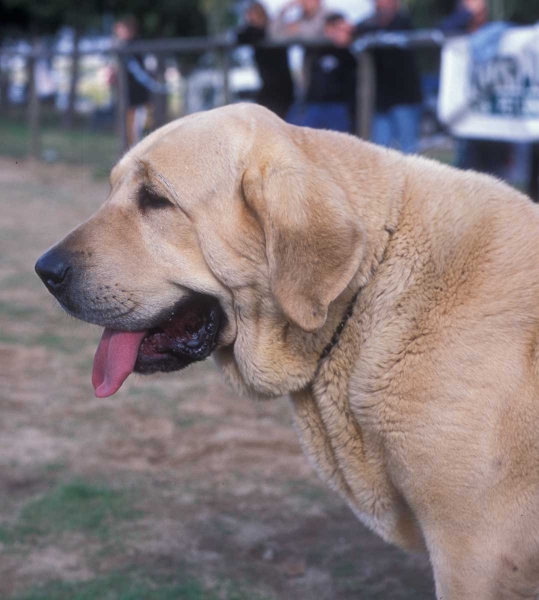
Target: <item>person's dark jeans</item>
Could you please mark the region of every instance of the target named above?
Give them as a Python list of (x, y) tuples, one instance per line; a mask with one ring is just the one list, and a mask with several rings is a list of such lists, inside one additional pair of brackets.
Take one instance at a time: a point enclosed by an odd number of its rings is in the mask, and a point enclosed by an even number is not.
[(285, 120), (288, 113), (290, 109), (292, 103), (289, 101), (283, 101), (271, 99), (269, 98), (261, 97), (257, 99), (257, 103), (267, 108), (273, 112), (282, 119)]
[(399, 105), (391, 108), (384, 112), (376, 112), (373, 120), (371, 138), (374, 143), (388, 147), (394, 147), (399, 149), (406, 154), (415, 154), (418, 150), (421, 114), (421, 109), (420, 105), (413, 105)]
[(322, 102), (318, 103), (310, 103), (293, 105), (289, 112), (286, 119), (290, 124), (309, 127), (319, 129), (327, 129), (336, 131), (349, 133), (353, 131), (353, 126), (350, 109), (348, 104), (339, 102)]
[(456, 167), (467, 170), (470, 169), (503, 178), (510, 158), (511, 144), (504, 142), (490, 140), (457, 138)]

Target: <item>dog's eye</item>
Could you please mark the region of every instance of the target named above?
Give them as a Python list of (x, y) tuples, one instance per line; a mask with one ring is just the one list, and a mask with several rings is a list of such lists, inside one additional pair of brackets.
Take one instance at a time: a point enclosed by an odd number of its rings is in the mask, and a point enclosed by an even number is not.
[(170, 208), (174, 206), (172, 202), (147, 186), (144, 186), (139, 189), (137, 196), (137, 202), (140, 209), (144, 212), (148, 210), (157, 209)]

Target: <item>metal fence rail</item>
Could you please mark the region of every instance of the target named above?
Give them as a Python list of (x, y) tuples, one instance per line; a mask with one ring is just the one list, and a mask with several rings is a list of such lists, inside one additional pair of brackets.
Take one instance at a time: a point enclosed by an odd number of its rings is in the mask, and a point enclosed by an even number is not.
[[(230, 52), (241, 46), (229, 35), (199, 38), (182, 38), (139, 41), (132, 43), (128, 47), (116, 46), (111, 42), (110, 46), (98, 50), (79, 47), (70, 51), (45, 47), (36, 43), (31, 48), (24, 50), (6, 47), (0, 49), (0, 54), (6, 57), (18, 56), (26, 59), (28, 72), (28, 120), (30, 132), (30, 143), (29, 152), (31, 156), (38, 157), (40, 153), (40, 106), (36, 78), (36, 61), (43, 58), (50, 59), (56, 56), (67, 56), (74, 60), (87, 55), (106, 55), (116, 57), (118, 68), (117, 127), (119, 137), (119, 151), (123, 153), (127, 147), (127, 134), (125, 126), (125, 114), (128, 106), (127, 91), (127, 75), (123, 58), (133, 54), (145, 54), (163, 58), (172, 55), (192, 55), (215, 52), (219, 55), (223, 73), (223, 95), (225, 104), (231, 102), (230, 79)], [(356, 98), (357, 105), (355, 131), (358, 136), (369, 139), (373, 111), (376, 85), (371, 50), (382, 47), (394, 47), (414, 49), (435, 49), (443, 46), (444, 36), (439, 30), (426, 30), (406, 33), (381, 33), (364, 36), (353, 44), (350, 49), (357, 59), (357, 75)], [(323, 40), (307, 42), (299, 39), (289, 39), (285, 42), (266, 41), (260, 44), (261, 47), (282, 47), (301, 46), (305, 49), (327, 47), (329, 42)]]

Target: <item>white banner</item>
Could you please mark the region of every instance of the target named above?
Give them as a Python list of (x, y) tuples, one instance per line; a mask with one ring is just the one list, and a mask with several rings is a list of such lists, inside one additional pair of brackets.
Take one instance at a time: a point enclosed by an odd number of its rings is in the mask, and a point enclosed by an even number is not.
[(438, 113), (440, 121), (448, 126), (451, 133), (457, 137), (529, 142), (539, 140), (539, 30), (539, 26), (508, 29), (496, 39), (486, 40), (491, 47), (485, 47), (485, 39), (481, 40), (482, 47), (477, 43), (478, 39), (471, 36), (454, 38), (447, 41), (443, 49)]

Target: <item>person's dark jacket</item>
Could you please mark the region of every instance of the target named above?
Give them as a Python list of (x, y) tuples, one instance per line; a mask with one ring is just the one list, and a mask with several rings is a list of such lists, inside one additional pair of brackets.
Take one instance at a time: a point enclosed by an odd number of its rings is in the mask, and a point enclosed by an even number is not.
[(463, 33), (467, 33), (470, 25), (473, 19), (473, 15), (472, 12), (464, 8), (459, 8), (446, 18), (440, 23), (440, 29), (445, 33), (452, 34)]
[[(150, 100), (150, 92), (137, 78), (134, 74), (133, 69), (130, 69), (130, 63), (135, 61), (143, 68), (143, 57), (139, 55), (134, 54), (132, 55), (124, 55), (123, 59), (127, 77), (127, 86), (128, 106), (131, 108), (135, 108), (147, 104)], [(126, 43), (124, 47), (128, 47), (133, 43), (135, 43), (139, 40), (133, 40)]]
[(351, 109), (354, 105), (356, 73), (356, 62), (353, 56), (347, 48), (330, 47), (312, 50), (310, 73), (305, 102), (323, 103), (332, 102), (346, 103)]
[[(376, 79), (376, 99), (375, 104), (377, 112), (385, 112), (396, 106), (403, 105), (415, 105), (421, 103), (422, 97), (420, 77), (415, 58), (412, 51), (394, 47), (372, 49)], [(389, 24), (382, 26), (376, 16), (359, 24), (356, 28), (356, 36), (380, 32), (397, 32), (414, 30), (410, 17), (405, 12), (398, 12)]]
[(262, 87), (257, 95), (257, 102), (273, 111), (283, 119), (294, 99), (294, 88), (288, 61), (288, 52), (286, 48), (279, 48), (257, 47), (257, 45), (266, 39), (266, 32), (264, 28), (248, 25), (237, 32), (237, 40), (239, 44), (248, 44), (254, 46), (255, 61), (262, 81)]

